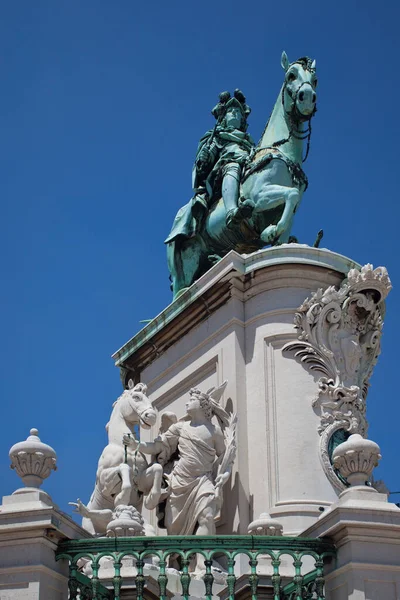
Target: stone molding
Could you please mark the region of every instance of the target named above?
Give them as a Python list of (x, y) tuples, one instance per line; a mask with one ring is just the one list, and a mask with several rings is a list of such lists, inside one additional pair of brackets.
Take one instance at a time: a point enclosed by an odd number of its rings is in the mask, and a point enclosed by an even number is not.
[(336, 474), (329, 455), (329, 442), (336, 431), (343, 430), (351, 434), (358, 434), (365, 436), (367, 431), (366, 410), (366, 399), (370, 377), (380, 352), (380, 340), (382, 332), (384, 307), (383, 302), (392, 287), (386, 268), (380, 267), (374, 269), (370, 263), (359, 269), (351, 269), (346, 279), (339, 288), (330, 286), (324, 290), (320, 289), (305, 300), (296, 313), (294, 325), (298, 332), (298, 340), (284, 345), (283, 352), (292, 353), (310, 373), (317, 377), (318, 392), (311, 404), (320, 417), (318, 431), (320, 435), (320, 456), (325, 473), (332, 484), (338, 490), (342, 490), (346, 487)]
[[(400, 537), (400, 511), (397, 506), (387, 501), (387, 497), (366, 486), (358, 486), (347, 489), (329, 511), (325, 512), (317, 522), (301, 533), (301, 537), (329, 537), (334, 543), (337, 549), (337, 560), (329, 564), (325, 576), (327, 598), (334, 597), (340, 600), (346, 600), (349, 596), (348, 591), (356, 582), (357, 598), (383, 598), (393, 600), (398, 597), (395, 593), (389, 596), (382, 585), (387, 582), (400, 589)], [(371, 594), (368, 589), (370, 581), (374, 581), (380, 593)]]

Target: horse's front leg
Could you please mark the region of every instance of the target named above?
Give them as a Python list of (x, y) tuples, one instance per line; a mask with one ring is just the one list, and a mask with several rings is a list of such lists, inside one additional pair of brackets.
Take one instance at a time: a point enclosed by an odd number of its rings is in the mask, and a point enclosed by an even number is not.
[(300, 201), (300, 191), (296, 188), (291, 188), (288, 193), (285, 204), (283, 213), (280, 220), (277, 224), (277, 237), (280, 237), (282, 242), (285, 234), (289, 237), (291, 227), (295, 211)]
[(283, 205), (283, 211), (281, 217), (276, 225), (272, 224), (268, 226), (261, 232), (260, 237), (264, 243), (269, 244), (274, 242), (290, 228), (292, 218), (296, 207), (300, 199), (299, 191), (295, 188), (278, 185), (267, 185), (262, 188), (258, 194), (258, 198), (254, 212), (257, 213), (265, 212)]
[(144, 503), (145, 507), (149, 510), (154, 509), (159, 503), (162, 491), (162, 485), (163, 469), (161, 465), (157, 463), (155, 463), (147, 468), (138, 479), (138, 484), (139, 490), (145, 494)]
[(125, 463), (121, 463), (117, 468), (122, 482), (121, 487), (121, 491), (117, 495), (115, 499), (114, 506), (123, 505), (129, 505), (131, 496), (132, 488), (132, 469), (129, 465)]

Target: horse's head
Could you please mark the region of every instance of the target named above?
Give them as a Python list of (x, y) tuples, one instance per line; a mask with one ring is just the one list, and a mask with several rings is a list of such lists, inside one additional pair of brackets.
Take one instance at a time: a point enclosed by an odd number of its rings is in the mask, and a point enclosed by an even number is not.
[(281, 64), (286, 73), (285, 77), (285, 81), (282, 88), (282, 102), (285, 111), (290, 117), (294, 121), (300, 122), (310, 120), (316, 110), (316, 102), (317, 98), (316, 91), (317, 82), (316, 71), (316, 61), (305, 57), (301, 58), (290, 64), (286, 52), (282, 52)]
[(132, 380), (129, 380), (128, 387), (117, 402), (124, 401), (124, 406), (120, 408), (122, 409), (124, 418), (131, 423), (138, 424), (145, 429), (149, 429), (156, 421), (157, 415), (147, 395), (147, 386), (142, 383), (134, 384)]

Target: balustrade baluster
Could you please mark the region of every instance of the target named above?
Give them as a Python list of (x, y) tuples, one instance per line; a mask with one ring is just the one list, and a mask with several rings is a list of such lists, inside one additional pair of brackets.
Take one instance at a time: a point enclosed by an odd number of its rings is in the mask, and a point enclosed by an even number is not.
[(325, 600), (324, 587), (325, 581), (323, 575), (323, 567), (324, 565), (323, 560), (320, 556), (320, 558), (316, 560), (315, 564), (316, 570), (315, 589), (317, 596), (317, 600)]
[(136, 590), (137, 600), (143, 600), (143, 594), (145, 582), (145, 578), (143, 574), (144, 560), (142, 559), (138, 559), (136, 563), (137, 573), (135, 580), (136, 586)]
[(303, 577), (301, 573), (301, 569), (302, 563), (301, 559), (298, 557), (294, 560), (293, 564), (295, 568), (295, 575), (293, 579), (293, 580), (295, 584), (295, 594), (296, 600), (302, 600), (303, 596)]
[(208, 559), (207, 558), (204, 562), (206, 568), (206, 572), (203, 578), (203, 580), (205, 584), (205, 588), (206, 596), (207, 600), (212, 600), (212, 589), (214, 580), (214, 576), (212, 574), (211, 570), (212, 564), (212, 560)]
[(189, 600), (190, 575), (188, 571), (189, 569), (190, 560), (188, 559), (183, 559), (182, 562), (182, 572), (180, 578), (182, 589), (182, 595), (184, 599), (185, 600)]
[(228, 567), (227, 584), (229, 595), (229, 600), (234, 600), (235, 587), (236, 581), (236, 577), (234, 573), (235, 560), (229, 557), (228, 562)]
[(121, 582), (121, 570), (122, 564), (120, 561), (116, 560), (114, 562), (114, 575), (113, 579), (114, 595), (114, 600), (120, 600)]
[(160, 591), (160, 600), (166, 600), (166, 592), (167, 588), (168, 578), (166, 574), (166, 563), (165, 559), (161, 559), (159, 562), (159, 566), (160, 572), (158, 579), (158, 583)]
[(98, 600), (99, 596), (98, 593), (99, 579), (98, 575), (99, 567), (98, 563), (94, 565), (92, 562), (92, 574), (93, 572), (92, 579), (92, 596), (93, 600)]
[(279, 571), (279, 567), (281, 563), (281, 562), (280, 558), (273, 557), (272, 561), (273, 571), (272, 579), (271, 577), (273, 588), (274, 596), (274, 600), (280, 600), (281, 596), (281, 577)]
[(253, 558), (249, 560), (249, 564), (251, 568), (251, 573), (249, 577), (249, 583), (252, 596), (252, 600), (257, 600), (257, 590), (259, 578), (258, 577), (256, 570), (258, 563), (257, 559)]
[(91, 600), (92, 596), (92, 593), (91, 586), (83, 584), (80, 584), (79, 596), (80, 600)]
[(78, 592), (78, 582), (76, 578), (77, 569), (75, 563), (69, 565), (69, 579), (68, 581), (69, 595), (70, 600), (76, 600)]

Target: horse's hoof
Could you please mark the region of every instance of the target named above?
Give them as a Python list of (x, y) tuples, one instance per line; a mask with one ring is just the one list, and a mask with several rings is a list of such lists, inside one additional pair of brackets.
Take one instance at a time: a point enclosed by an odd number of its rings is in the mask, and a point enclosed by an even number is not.
[(276, 226), (272, 225), (265, 229), (260, 236), (260, 238), (265, 244), (269, 244), (273, 245), (277, 240), (278, 236), (277, 234), (277, 230)]
[(216, 254), (211, 254), (213, 255), (209, 255), (208, 258), (209, 262), (213, 265), (217, 264), (221, 259), (222, 257)]

